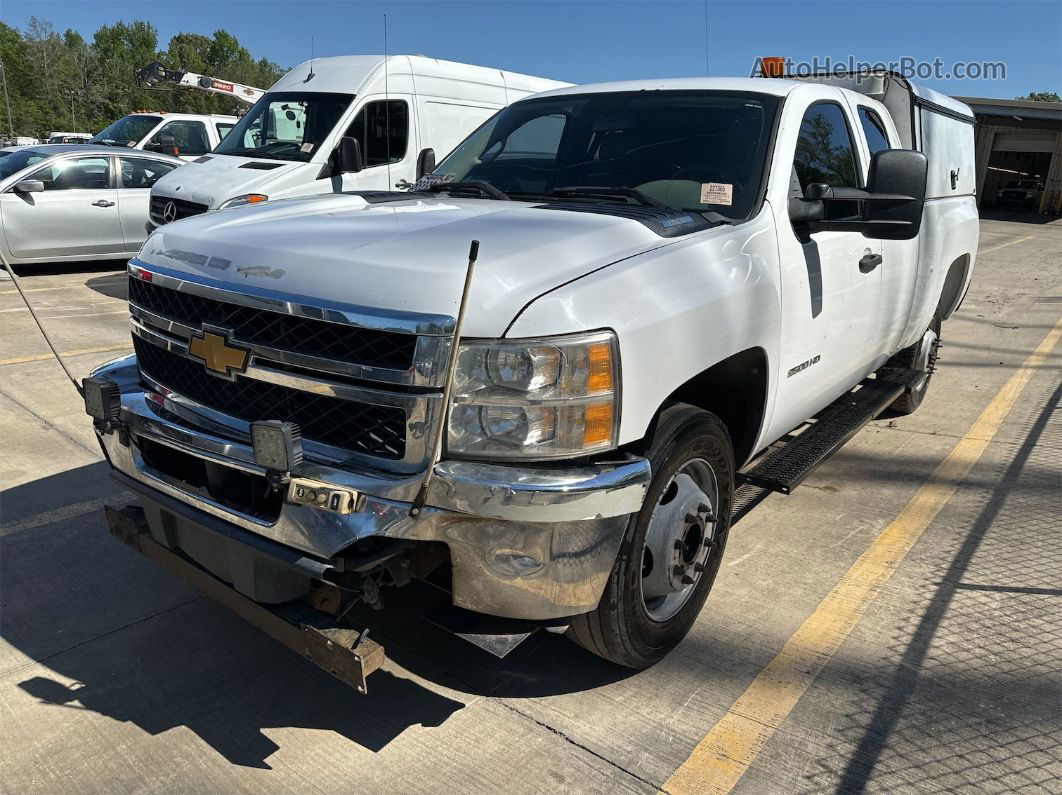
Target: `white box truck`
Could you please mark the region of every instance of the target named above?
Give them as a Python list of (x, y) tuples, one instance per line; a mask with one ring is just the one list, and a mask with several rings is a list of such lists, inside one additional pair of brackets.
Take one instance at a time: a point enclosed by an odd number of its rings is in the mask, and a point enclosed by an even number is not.
[[(533, 93), (569, 85), (562, 82), (499, 70), (418, 56), (396, 55), (387, 57), (366, 55), (320, 58), (299, 65), (282, 77), (247, 113), (224, 141), (208, 156), (195, 160), (191, 166), (162, 179), (152, 188), (152, 223), (158, 225), (207, 211), (284, 198), (352, 190), (388, 190), (411, 185), (468, 134), (498, 110)], [(356, 143), (358, 162), (342, 144), (345, 138)]]
[[(713, 586), (737, 506), (755, 505), (764, 490), (787, 493), (883, 409), (912, 413), (930, 388), (943, 323), (958, 308), (970, 281), (978, 242), (972, 113), (967, 106), (894, 75), (878, 73), (845, 79), (673, 79), (562, 88), (513, 103), (467, 138), (414, 191), (363, 191), (294, 200), (194, 218), (157, 229), (129, 267), (129, 300), (135, 354), (101, 367), (86, 383), (86, 403), (117, 481), (140, 497), (140, 505), (108, 512), (116, 535), (361, 690), (383, 650), (337, 623), (353, 600), (380, 606), (388, 591), (419, 575), (451, 589), (455, 607), (558, 630), (598, 655), (631, 667), (650, 666), (684, 638)], [(292, 628), (290, 608), (313, 604)]]

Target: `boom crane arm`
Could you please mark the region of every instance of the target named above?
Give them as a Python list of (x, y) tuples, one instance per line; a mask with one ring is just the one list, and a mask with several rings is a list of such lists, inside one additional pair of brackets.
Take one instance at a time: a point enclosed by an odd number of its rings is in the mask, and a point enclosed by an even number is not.
[(232, 97), (250, 105), (254, 103), (266, 93), (263, 89), (222, 80), (199, 74), (177, 70), (171, 70), (156, 61), (136, 71), (135, 77), (138, 84), (147, 88), (155, 88), (162, 84), (171, 84), (181, 87), (191, 88)]

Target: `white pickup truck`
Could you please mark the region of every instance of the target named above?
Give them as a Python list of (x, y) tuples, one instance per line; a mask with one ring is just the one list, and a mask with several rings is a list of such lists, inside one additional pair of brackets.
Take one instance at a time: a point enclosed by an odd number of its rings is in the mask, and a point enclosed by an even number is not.
[(225, 115), (209, 115), (146, 111), (137, 111), (119, 119), (89, 139), (86, 143), (141, 149), (180, 157), (186, 161), (206, 154), (219, 144), (238, 121), (237, 117)]
[(134, 354), (101, 367), (85, 384), (87, 408), (118, 481), (141, 496), (141, 506), (109, 511), (111, 531), (359, 689), (383, 655), (371, 640), (320, 617), (345, 614), (351, 600), (378, 605), (390, 587), (424, 576), (450, 587), (455, 608), (559, 630), (600, 656), (631, 667), (650, 666), (683, 639), (712, 588), (735, 512), (766, 489), (786, 493), (880, 411), (912, 412), (927, 393), (943, 322), (965, 297), (977, 247), (972, 114), (966, 106), (888, 73), (816, 79), (679, 79), (567, 87), (518, 101), (481, 126), (409, 192), (358, 192), (281, 201), (177, 222), (155, 231), (128, 269)]

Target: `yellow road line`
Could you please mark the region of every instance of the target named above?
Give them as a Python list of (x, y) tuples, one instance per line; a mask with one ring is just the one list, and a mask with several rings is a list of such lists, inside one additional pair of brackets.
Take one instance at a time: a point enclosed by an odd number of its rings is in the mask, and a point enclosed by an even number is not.
[(978, 255), (980, 255), (1013, 245), (1026, 241), (1032, 238), (1032, 235), (1029, 235), (989, 247), (978, 251)]
[[(132, 349), (131, 344), (125, 343), (125, 344), (78, 349), (65, 351), (61, 351), (60, 354), (63, 358), (95, 353), (104, 353)], [(0, 366), (20, 364), (48, 360), (53, 358), (52, 353), (45, 353), (43, 354), (29, 355), (4, 359), (0, 359)]]
[(1061, 319), (1019, 369), (1012, 375), (965, 434), (897, 516), (881, 533), (785, 644), (779, 653), (757, 676), (729, 710), (700, 741), (688, 758), (661, 787), (668, 793), (727, 793), (732, 789), (850, 633), (880, 589), (889, 580), (916, 541), (941, 510), (988, 446), (1035, 371), (1042, 366), (1062, 335)]

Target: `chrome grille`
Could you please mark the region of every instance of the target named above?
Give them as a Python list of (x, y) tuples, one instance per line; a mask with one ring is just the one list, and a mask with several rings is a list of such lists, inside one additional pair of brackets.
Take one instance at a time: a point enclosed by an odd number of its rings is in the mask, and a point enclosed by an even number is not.
[(166, 204), (173, 203), (175, 211), (175, 217), (169, 220), (176, 220), (204, 213), (208, 210), (208, 205), (189, 201), (159, 196), (150, 197), (149, 213), (151, 218), (157, 225), (162, 225), (168, 222), (165, 217)]
[(247, 422), (279, 418), (297, 423), (306, 439), (380, 458), (401, 460), (406, 454), (406, 412), (400, 407), (376, 405), (331, 397), (237, 375), (232, 382), (210, 375), (201, 364), (133, 335), (134, 348), (141, 372), (154, 382), (202, 405)]
[(131, 303), (157, 315), (197, 328), (206, 323), (231, 329), (233, 337), (243, 342), (365, 366), (404, 370), (412, 366), (417, 340), (416, 336), (345, 325), (259, 309), (167, 288), (129, 276), (129, 299)]

